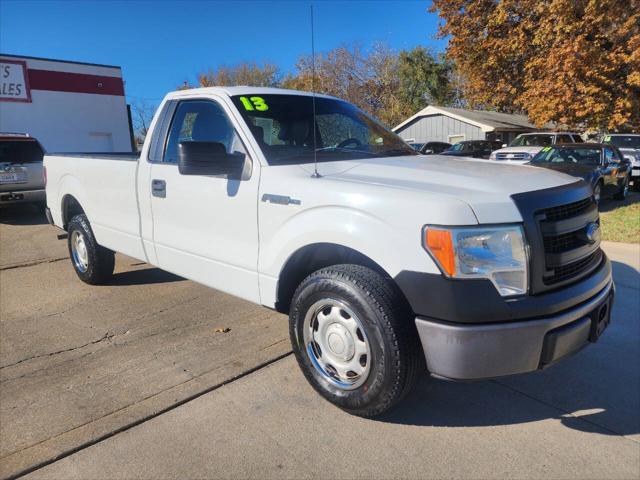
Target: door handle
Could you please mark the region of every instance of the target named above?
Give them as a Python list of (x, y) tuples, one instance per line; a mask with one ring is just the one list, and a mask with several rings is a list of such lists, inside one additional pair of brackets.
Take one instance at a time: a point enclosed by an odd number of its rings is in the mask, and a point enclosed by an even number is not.
[(163, 198), (167, 197), (166, 196), (166, 183), (164, 180), (154, 179), (152, 181), (152, 195), (156, 197)]

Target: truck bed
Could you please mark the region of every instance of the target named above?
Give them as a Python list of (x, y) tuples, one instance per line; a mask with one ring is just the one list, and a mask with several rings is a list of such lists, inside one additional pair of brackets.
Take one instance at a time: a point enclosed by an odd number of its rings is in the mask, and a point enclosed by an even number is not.
[(146, 259), (141, 239), (141, 223), (139, 212), (137, 193), (137, 172), (139, 155), (135, 153), (111, 153), (84, 153), (45, 154), (44, 161), (47, 177), (46, 196), (53, 220), (56, 226), (63, 228), (70, 220), (66, 206), (71, 199), (75, 199), (82, 207), (89, 220), (96, 239), (101, 245), (139, 259)]

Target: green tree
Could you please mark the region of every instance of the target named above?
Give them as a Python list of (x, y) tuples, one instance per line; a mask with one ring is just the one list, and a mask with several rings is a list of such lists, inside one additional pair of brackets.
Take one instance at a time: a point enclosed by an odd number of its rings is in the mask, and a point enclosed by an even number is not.
[(452, 65), (443, 58), (438, 58), (431, 54), (426, 48), (420, 46), (410, 50), (400, 51), (398, 60), (399, 94), (404, 105), (412, 114), (430, 104), (447, 105), (453, 101), (455, 93), (451, 85)]

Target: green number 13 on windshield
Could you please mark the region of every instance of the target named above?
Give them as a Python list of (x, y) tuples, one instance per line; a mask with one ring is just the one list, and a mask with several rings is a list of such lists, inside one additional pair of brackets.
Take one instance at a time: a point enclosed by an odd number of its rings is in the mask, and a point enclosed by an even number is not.
[(248, 98), (244, 96), (241, 96), (240, 99), (245, 109), (246, 110), (251, 111), (255, 110), (260, 111), (264, 111), (268, 110), (268, 106), (262, 97), (254, 96)]

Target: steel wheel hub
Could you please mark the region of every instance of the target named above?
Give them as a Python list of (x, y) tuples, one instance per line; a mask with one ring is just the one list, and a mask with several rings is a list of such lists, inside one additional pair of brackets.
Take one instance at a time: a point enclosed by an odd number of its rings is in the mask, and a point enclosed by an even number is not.
[(312, 364), (319, 373), (332, 384), (342, 389), (347, 390), (355, 389), (366, 381), (370, 370), (370, 348), (360, 321), (352, 311), (341, 302), (331, 299), (326, 299), (315, 303), (306, 314), (304, 325), (304, 337), (305, 347)]
[(86, 272), (88, 268), (88, 254), (84, 236), (79, 232), (75, 230), (72, 234), (71, 241), (72, 258), (74, 263), (78, 270), (82, 272)]

